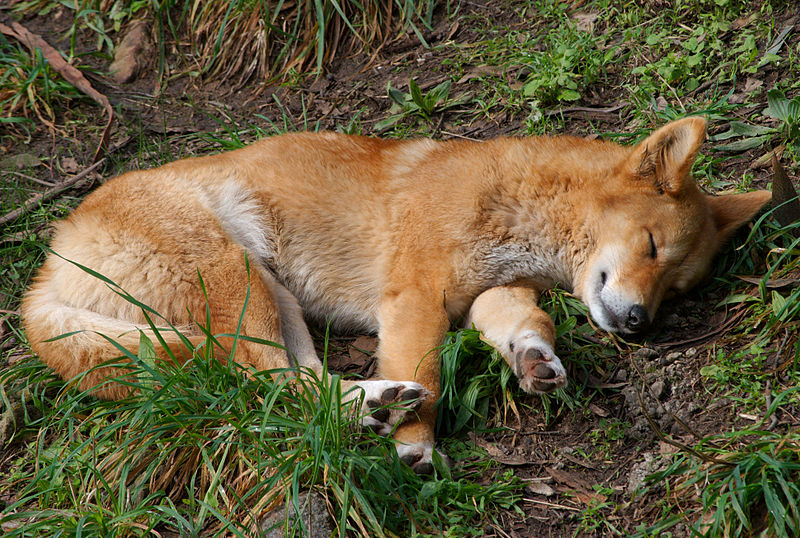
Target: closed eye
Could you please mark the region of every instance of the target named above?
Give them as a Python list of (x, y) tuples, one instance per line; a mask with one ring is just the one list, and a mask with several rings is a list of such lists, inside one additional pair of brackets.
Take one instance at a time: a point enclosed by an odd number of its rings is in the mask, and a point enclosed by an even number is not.
[(658, 254), (656, 245), (652, 233), (649, 233), (650, 249), (650, 256), (652, 259), (656, 259)]

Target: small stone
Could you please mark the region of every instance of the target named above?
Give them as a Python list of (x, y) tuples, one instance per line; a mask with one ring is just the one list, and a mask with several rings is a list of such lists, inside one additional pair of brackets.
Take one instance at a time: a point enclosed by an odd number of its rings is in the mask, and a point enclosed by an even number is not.
[[(291, 529), (301, 529), (298, 516), (303, 519), (308, 537), (313, 538), (329, 537), (333, 534), (333, 529), (325, 501), (319, 494), (312, 492), (308, 493), (300, 493), (297, 504), (300, 508), (299, 515), (292, 505), (289, 509), (283, 504), (268, 513), (265, 519), (260, 522), (260, 529), (264, 536), (271, 538), (276, 538), (293, 535)], [(285, 532), (288, 526), (289, 533)]]
[(667, 393), (667, 388), (666, 384), (664, 380), (656, 380), (651, 386), (651, 392), (653, 396), (659, 400), (663, 400)]
[(642, 347), (633, 353), (633, 357), (637, 359), (647, 360), (651, 360), (659, 356), (659, 354), (656, 350), (646, 347)]
[(675, 361), (679, 359), (683, 356), (683, 354), (679, 352), (671, 352), (666, 355), (666, 359), (668, 363), (674, 362)]

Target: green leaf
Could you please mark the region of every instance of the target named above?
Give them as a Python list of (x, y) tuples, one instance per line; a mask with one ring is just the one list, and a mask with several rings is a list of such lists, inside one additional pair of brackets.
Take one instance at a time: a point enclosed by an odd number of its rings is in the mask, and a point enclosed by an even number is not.
[(731, 121), (728, 131), (709, 137), (709, 140), (714, 141), (720, 141), (740, 136), (751, 137), (772, 133), (776, 133), (777, 129), (759, 125), (754, 125), (743, 122), (735, 121)]
[[(137, 356), (146, 366), (148, 371), (154, 370), (157, 356), (153, 343), (150, 339), (144, 332), (140, 332), (140, 338)], [(151, 376), (146, 375), (145, 372), (139, 372), (139, 382), (146, 388), (151, 389), (153, 384), (153, 380)]]
[(721, 151), (737, 153), (760, 147), (769, 139), (769, 135), (764, 135), (760, 136), (747, 138), (727, 144), (714, 147), (714, 151)]
[(543, 84), (543, 81), (539, 79), (535, 79), (526, 83), (523, 87), (523, 94), (528, 97), (529, 97), (535, 94)]
[(558, 99), (564, 101), (574, 101), (578, 100), (582, 96), (577, 91), (570, 89), (563, 89), (559, 94)]
[(410, 96), (399, 90), (392, 87), (390, 81), (387, 85), (387, 91), (390, 98), (396, 103), (402, 107), (410, 100)]
[(800, 121), (800, 99), (797, 98), (790, 100), (784, 97), (780, 91), (776, 89), (771, 89), (767, 94), (768, 107), (764, 110), (764, 114), (770, 117), (781, 120), (785, 122), (794, 124)]
[(446, 100), (449, 95), (451, 87), (451, 83), (448, 79), (435, 87), (428, 93), (429, 97), (433, 99), (434, 103)]
[(773, 312), (776, 317), (780, 318), (781, 314), (785, 311), (787, 302), (785, 298), (781, 294), (774, 290), (772, 292), (772, 304)]
[(403, 116), (403, 114), (396, 114), (377, 122), (374, 127), (376, 131), (381, 131), (390, 127), (396, 124)]
[(421, 90), (413, 78), (409, 82), (410, 94), (413, 102), (417, 104), (420, 108), (424, 108), (425, 102)]

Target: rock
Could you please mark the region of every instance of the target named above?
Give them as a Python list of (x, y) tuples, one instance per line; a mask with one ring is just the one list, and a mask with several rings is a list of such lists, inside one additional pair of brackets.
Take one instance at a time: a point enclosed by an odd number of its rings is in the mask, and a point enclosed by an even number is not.
[(642, 347), (633, 353), (633, 357), (636, 359), (651, 360), (658, 357), (659, 353), (655, 350), (647, 347)]
[[(293, 507), (289, 507), (289, 513), (287, 517), (287, 507), (283, 505), (271, 511), (261, 523), (261, 530), (265, 538), (283, 538), (288, 535), (301, 535), (308, 538), (327, 538), (332, 535), (333, 531), (325, 502), (319, 494), (312, 492), (299, 494), (298, 502), (305, 527), (305, 533), (297, 520), (297, 513)], [(292, 528), (297, 529), (297, 534), (292, 534)]]
[(636, 463), (631, 469), (627, 484), (627, 489), (629, 493), (632, 493), (641, 487), (644, 483), (646, 476), (653, 473), (652, 468), (654, 460), (654, 454), (650, 452), (643, 453), (644, 461)]
[(666, 395), (668, 391), (666, 382), (662, 378), (654, 382), (651, 386), (651, 391), (653, 396), (659, 400), (663, 400)]
[(125, 36), (116, 48), (114, 60), (110, 66), (109, 70), (114, 81), (120, 84), (131, 82), (151, 60), (153, 47), (148, 34), (148, 24), (142, 20), (138, 20), (131, 23)]

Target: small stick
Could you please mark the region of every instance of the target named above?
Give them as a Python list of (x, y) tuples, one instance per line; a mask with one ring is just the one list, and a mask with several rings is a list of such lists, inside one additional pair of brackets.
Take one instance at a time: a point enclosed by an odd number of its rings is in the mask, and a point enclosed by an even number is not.
[(578, 508), (560, 504), (557, 504), (530, 498), (523, 498), (523, 501), (535, 504), (546, 506), (552, 508), (573, 511), (580, 511), (580, 509)]
[(76, 175), (59, 184), (55, 187), (32, 197), (22, 205), (16, 209), (0, 217), (0, 227), (15, 220), (40, 204), (53, 198), (68, 189), (105, 163), (106, 158), (104, 157)]

